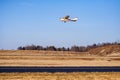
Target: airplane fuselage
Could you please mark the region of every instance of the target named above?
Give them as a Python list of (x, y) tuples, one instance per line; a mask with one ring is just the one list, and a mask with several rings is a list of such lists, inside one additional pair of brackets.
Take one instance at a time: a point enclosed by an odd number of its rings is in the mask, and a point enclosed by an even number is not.
[(69, 19), (67, 19), (61, 18), (60, 20), (64, 22), (64, 23), (69, 21)]
[(72, 19), (68, 18), (71, 16), (66, 16), (62, 18), (60, 18), (61, 21), (65, 23), (71, 21), (71, 22), (75, 22), (79, 19), (77, 17)]

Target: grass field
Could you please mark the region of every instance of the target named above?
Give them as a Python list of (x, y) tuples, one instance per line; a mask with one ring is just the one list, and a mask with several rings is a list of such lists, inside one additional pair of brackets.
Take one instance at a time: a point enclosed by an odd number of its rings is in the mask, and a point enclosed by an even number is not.
[(60, 72), (56, 73), (41, 73), (37, 72), (39, 73), (0, 73), (0, 80), (120, 80), (120, 73), (118, 72), (80, 72), (66, 73), (58, 73)]
[[(105, 56), (91, 55), (86, 52), (87, 53), (77, 52), (73, 52), (55, 51), (46, 51), (28, 50), (23, 50), (25, 51), (19, 50), (0, 50), (0, 66), (120, 66), (120, 56), (116, 56), (116, 53), (113, 54), (108, 56)], [(0, 80), (120, 80), (120, 72), (82, 72), (64, 73), (46, 73), (48, 72), (42, 73), (39, 72), (35, 73), (31, 73), (27, 72), (25, 73), (0, 73)]]
[(22, 50), (24, 51), (20, 50), (1, 50), (0, 53), (0, 66), (120, 66), (120, 56), (103, 56), (91, 55), (87, 53), (77, 52), (72, 52), (56, 51), (45, 51), (29, 50)]

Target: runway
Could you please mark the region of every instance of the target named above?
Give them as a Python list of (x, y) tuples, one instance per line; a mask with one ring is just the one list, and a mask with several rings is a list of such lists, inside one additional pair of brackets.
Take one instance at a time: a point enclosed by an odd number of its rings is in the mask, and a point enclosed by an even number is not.
[(92, 66), (88, 67), (90, 66), (75, 67), (13, 67), (7, 66), (4, 66), (0, 67), (0, 72), (120, 72), (120, 66), (116, 66), (106, 67), (105, 66), (101, 67), (96, 66)]

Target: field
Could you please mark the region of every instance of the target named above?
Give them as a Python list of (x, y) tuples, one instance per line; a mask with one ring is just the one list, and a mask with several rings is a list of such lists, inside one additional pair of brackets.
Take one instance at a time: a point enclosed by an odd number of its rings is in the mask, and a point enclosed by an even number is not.
[(120, 56), (113, 55), (101, 56), (95, 55), (91, 55), (86, 52), (82, 53), (83, 52), (72, 52), (56, 51), (45, 51), (29, 50), (22, 50), (24, 51), (20, 50), (1, 50), (0, 53), (0, 66), (120, 66)]
[[(92, 55), (87, 52), (73, 52), (55, 51), (46, 51), (28, 50), (0, 50), (0, 66), (120, 66), (120, 53), (115, 53), (104, 56), (94, 55)], [(78, 72), (66, 73), (61, 72), (63, 73), (56, 72), (58, 73), (49, 73), (45, 72), (43, 73), (39, 72), (33, 73), (26, 72), (24, 73), (0, 73), (0, 80), (120, 80), (120, 72)]]
[(85, 72), (74, 72), (72, 73), (0, 73), (0, 80), (120, 80), (120, 73), (118, 72), (93, 72), (89, 73)]

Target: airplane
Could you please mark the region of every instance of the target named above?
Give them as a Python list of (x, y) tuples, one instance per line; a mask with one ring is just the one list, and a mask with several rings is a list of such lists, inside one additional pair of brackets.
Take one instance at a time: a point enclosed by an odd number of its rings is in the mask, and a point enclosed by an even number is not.
[(79, 19), (77, 17), (72, 19), (71, 20), (69, 15), (68, 15), (62, 18), (60, 18), (61, 21), (65, 23), (70, 21), (75, 22)]

